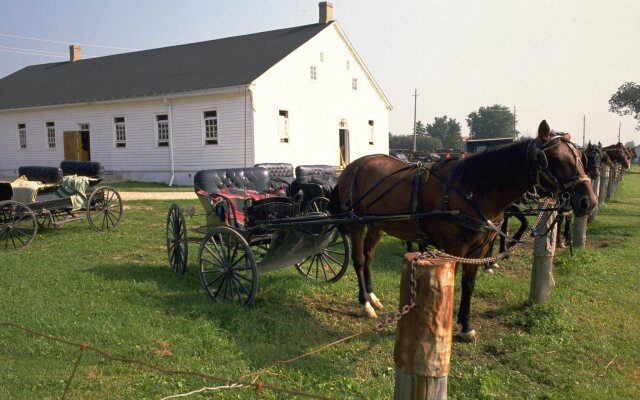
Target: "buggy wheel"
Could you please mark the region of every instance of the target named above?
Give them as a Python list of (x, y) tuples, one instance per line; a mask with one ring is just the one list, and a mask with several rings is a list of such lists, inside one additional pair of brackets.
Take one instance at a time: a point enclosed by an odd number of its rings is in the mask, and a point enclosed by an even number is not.
[(88, 200), (87, 209), (87, 218), (91, 227), (98, 231), (103, 231), (113, 229), (118, 225), (122, 217), (123, 207), (120, 194), (114, 189), (110, 187), (104, 186), (96, 189), (91, 195)]
[(247, 305), (251, 304), (257, 291), (258, 281), (258, 276), (255, 258), (248, 243), (240, 233), (227, 226), (221, 226), (213, 229), (206, 235), (201, 243), (199, 251), (200, 269), (200, 275), (202, 286), (213, 301)]
[(53, 212), (50, 210), (46, 210), (48, 211), (38, 214), (37, 219), (39, 229), (47, 230), (50, 229), (56, 229), (60, 228), (61, 224), (59, 222), (62, 218), (57, 212)]
[(319, 213), (328, 214), (327, 207), (329, 203), (329, 199), (325, 197), (315, 197), (307, 203), (306, 208), (305, 206), (304, 214)]
[(166, 227), (166, 242), (168, 258), (171, 269), (174, 273), (182, 275), (186, 272), (188, 257), (188, 241), (186, 220), (179, 204), (173, 203), (170, 207), (167, 218)]
[(29, 207), (24, 204), (14, 201), (9, 200), (0, 202), (0, 249), (10, 249), (19, 250), (29, 245), (36, 235), (38, 226), (35, 215)]
[(263, 234), (259, 235), (253, 236), (249, 239), (250, 246), (255, 260), (258, 265), (262, 259), (269, 249), (272, 237), (272, 235), (268, 234)]
[(336, 228), (334, 228), (333, 237), (325, 249), (321, 252), (307, 257), (295, 266), (298, 272), (304, 276), (317, 281), (336, 282), (343, 276), (348, 268), (351, 250), (350, 243), (346, 234), (341, 232)]

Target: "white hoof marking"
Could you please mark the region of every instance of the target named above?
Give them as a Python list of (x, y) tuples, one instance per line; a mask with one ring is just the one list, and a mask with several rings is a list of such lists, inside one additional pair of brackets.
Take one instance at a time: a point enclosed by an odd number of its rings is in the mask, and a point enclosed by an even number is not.
[(384, 306), (377, 297), (374, 293), (369, 293), (369, 296), (371, 300), (371, 303), (375, 308), (379, 309), (383, 309), (384, 307)]
[(374, 309), (369, 302), (366, 302), (362, 307), (362, 309), (364, 316), (373, 319), (377, 319), (377, 314)]

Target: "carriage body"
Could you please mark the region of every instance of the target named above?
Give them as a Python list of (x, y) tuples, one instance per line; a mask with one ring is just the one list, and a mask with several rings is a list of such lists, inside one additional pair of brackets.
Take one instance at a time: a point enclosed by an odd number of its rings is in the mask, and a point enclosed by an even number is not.
[[(301, 215), (310, 213), (322, 217), (326, 215), (313, 209), (302, 209), (304, 191), (292, 192), (293, 184), (282, 185), (284, 176), (276, 176), (267, 168), (257, 166), (248, 168), (213, 169), (198, 171), (194, 177), (194, 189), (204, 212), (205, 224), (187, 229), (185, 214), (177, 203), (171, 205), (167, 219), (167, 249), (170, 267), (177, 274), (184, 274), (187, 268), (189, 243), (199, 243), (198, 255), (202, 285), (213, 301), (233, 302), (247, 305), (252, 303), (257, 289), (257, 279), (259, 274), (293, 265), (302, 275), (317, 280), (334, 282), (342, 277), (348, 266), (350, 254), (350, 245), (347, 237), (332, 226), (319, 229), (300, 226), (281, 228), (276, 223), (284, 221), (293, 221)], [(196, 213), (189, 207), (188, 215), (195, 217)], [(327, 208), (323, 197), (322, 207)], [(306, 204), (315, 204), (312, 199)]]
[[(86, 218), (90, 226), (97, 231), (105, 231), (115, 228), (120, 222), (123, 207), (120, 195), (115, 189), (105, 186), (96, 186), (102, 181), (103, 169), (100, 163), (83, 161), (63, 161), (59, 167), (25, 166), (19, 168), (19, 178), (12, 182), (0, 182), (0, 249), (21, 249), (30, 244), (39, 229), (56, 229), (70, 222)], [(82, 176), (80, 179), (70, 178), (71, 175)]]

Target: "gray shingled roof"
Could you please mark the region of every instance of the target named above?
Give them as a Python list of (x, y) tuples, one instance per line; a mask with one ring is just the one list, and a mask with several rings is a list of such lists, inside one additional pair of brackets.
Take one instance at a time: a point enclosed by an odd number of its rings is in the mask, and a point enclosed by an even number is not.
[(330, 24), (313, 24), (303, 26), (195, 43), (68, 62), (50, 63), (26, 67), (0, 80), (0, 110), (143, 97), (233, 86), (250, 83), (297, 48), (317, 34)]

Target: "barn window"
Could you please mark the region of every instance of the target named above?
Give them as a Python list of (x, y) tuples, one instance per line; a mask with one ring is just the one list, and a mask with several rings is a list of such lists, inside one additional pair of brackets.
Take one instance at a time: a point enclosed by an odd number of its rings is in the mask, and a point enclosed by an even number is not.
[(157, 147), (169, 147), (169, 131), (168, 114), (162, 114), (160, 115), (156, 115)]
[(311, 66), (310, 69), (310, 79), (314, 81), (318, 80), (317, 79), (317, 67), (315, 66)]
[(211, 111), (204, 111), (203, 114), (204, 125), (205, 135), (205, 145), (218, 145), (218, 128), (217, 111), (213, 110)]
[(373, 120), (369, 120), (368, 123), (368, 131), (369, 141), (369, 145), (374, 145), (375, 131), (374, 126), (374, 122)]
[(352, 90), (354, 90), (354, 91), (358, 89), (358, 82), (357, 78), (352, 78)]
[(279, 110), (278, 124), (278, 128), (279, 138), (280, 143), (289, 143), (289, 124), (288, 111), (284, 110)]
[(21, 123), (17, 125), (18, 130), (19, 142), (19, 146), (22, 150), (27, 148), (27, 141), (26, 124), (22, 123)]
[(350, 70), (350, 60), (346, 60), (345, 64), (345, 68), (348, 70)]
[(45, 125), (46, 130), (48, 147), (51, 148), (55, 148), (56, 146), (56, 140), (55, 123), (53, 122), (46, 122)]
[(123, 148), (126, 147), (126, 134), (125, 117), (114, 117), (115, 143), (115, 147), (119, 147)]
[(320, 58), (319, 56), (320, 62), (324, 62), (325, 60), (325, 54), (324, 52), (320, 52)]

